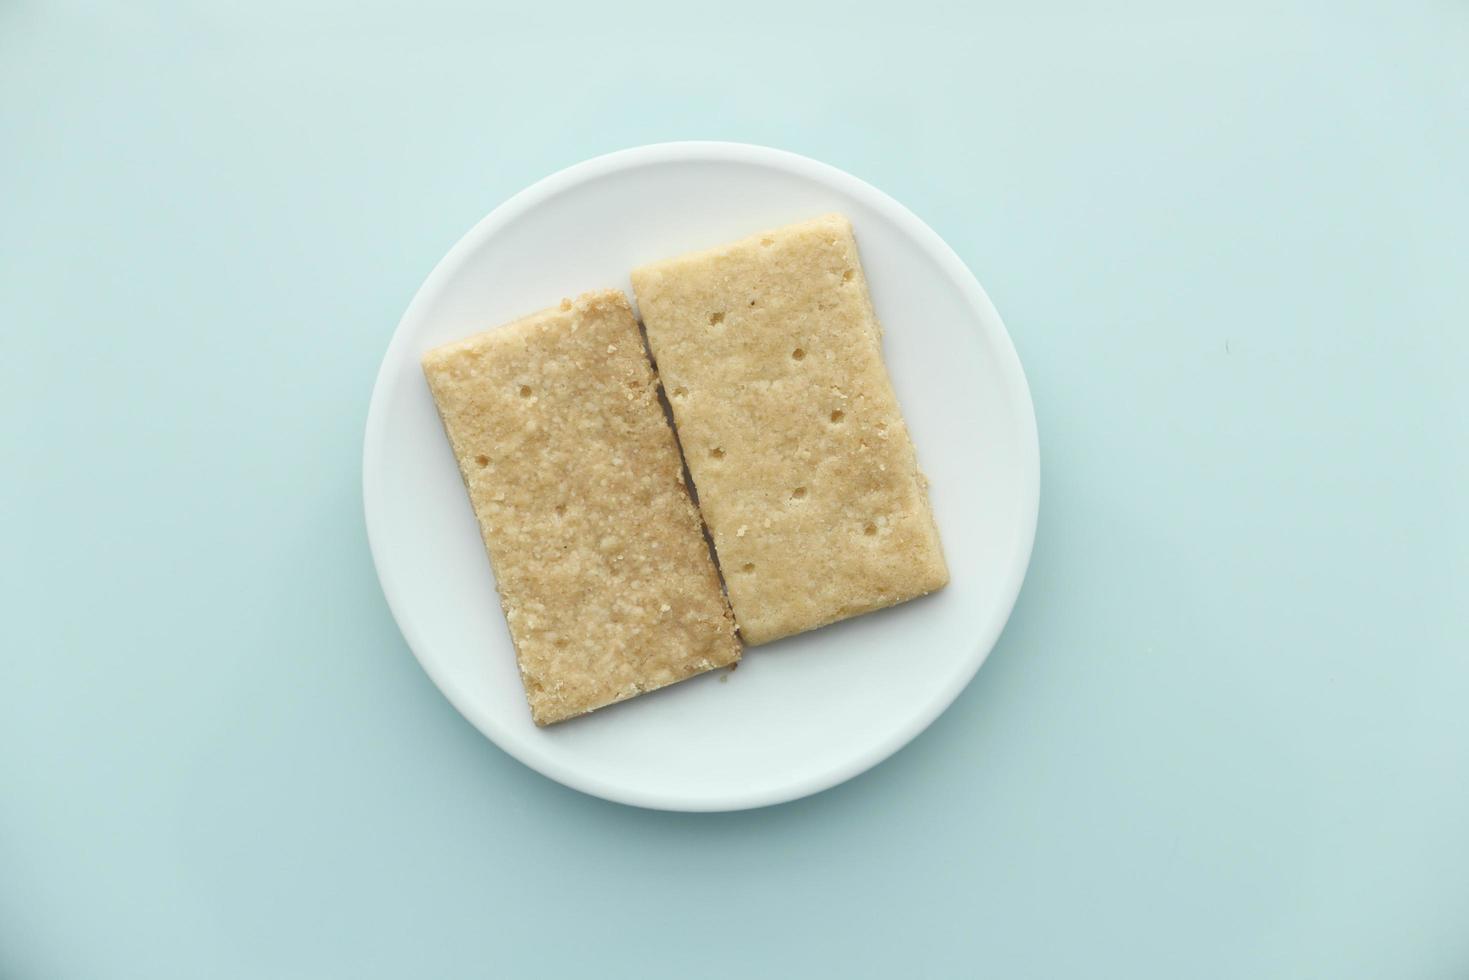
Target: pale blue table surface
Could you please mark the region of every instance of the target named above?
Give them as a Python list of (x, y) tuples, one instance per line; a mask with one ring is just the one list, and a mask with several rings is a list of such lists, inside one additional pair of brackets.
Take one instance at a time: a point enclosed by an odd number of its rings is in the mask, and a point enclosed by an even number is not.
[[(1469, 102), (1469, 6), (1459, 0), (1367, 5), (983, 4), (621, 3), (84, 3), (0, 1), (0, 978), (780, 977), (1469, 978)], [(461, 720), (414, 662), (385, 607), (365, 544), (359, 489), (364, 414), (379, 358), (408, 299), (442, 253), (486, 211), (540, 176), (600, 152), (679, 137), (739, 140), (790, 148), (847, 169), (906, 202), (975, 269), (1008, 323), (1033, 388), (1043, 452), (1043, 500), (1034, 560), (1012, 622), (980, 676), (927, 734), (879, 768), (822, 796), (762, 811), (708, 817), (639, 811), (568, 791), (513, 762)]]

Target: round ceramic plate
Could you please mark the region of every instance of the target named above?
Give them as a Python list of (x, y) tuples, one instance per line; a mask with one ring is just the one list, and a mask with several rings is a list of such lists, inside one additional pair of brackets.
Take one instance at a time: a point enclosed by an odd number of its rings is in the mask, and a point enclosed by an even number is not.
[[(900, 749), (948, 707), (982, 664), (1006, 622), (1027, 568), (1037, 519), (1039, 470), (1034, 414), (1022, 368), (1000, 318), (975, 278), (938, 235), (896, 201), (843, 171), (790, 153), (735, 143), (673, 143), (628, 150), (591, 160), (546, 178), (496, 209), (454, 246), (420, 289), (394, 335), (376, 382), (368, 417), (364, 456), (365, 515), (373, 556), (389, 605), (413, 652), (449, 701), (485, 735), (518, 760), (561, 783), (617, 802), (677, 810), (729, 810), (778, 803), (822, 790), (862, 772)], [(631, 295), (628, 270), (642, 264), (835, 210), (851, 218), (884, 336), (885, 357), (925, 473), (952, 577), (947, 589), (923, 599), (747, 651), (737, 671), (715, 671), (556, 726), (538, 730), (531, 722), (492, 577), (467, 497), (420, 370), (420, 354), (437, 345), (489, 328), (588, 290), (616, 286)]]

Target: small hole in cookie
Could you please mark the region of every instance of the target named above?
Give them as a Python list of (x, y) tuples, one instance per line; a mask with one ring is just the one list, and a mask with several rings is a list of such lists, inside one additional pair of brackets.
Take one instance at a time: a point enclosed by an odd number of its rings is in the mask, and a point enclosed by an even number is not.
[(752, 298), (749, 302), (749, 307), (757, 307), (757, 300)]
[(863, 533), (867, 536), (876, 536), (878, 529), (874, 523), (869, 523), (864, 526)]
[(847, 269), (842, 274), (842, 280), (844, 283), (848, 283), (852, 281), (854, 277), (854, 273), (852, 269)]
[(843, 410), (837, 409), (839, 410), (833, 410), (830, 414), (830, 421), (834, 423), (839, 423), (843, 421), (845, 416)]
[(674, 397), (681, 398), (686, 397), (687, 393), (687, 389), (682, 386), (678, 386), (673, 389), (672, 394)]
[(807, 494), (807, 488), (803, 486), (798, 486), (792, 491), (791, 495), (792, 499), (800, 500), (805, 498)]
[(725, 315), (723, 312), (715, 312), (710, 314), (709, 319), (710, 325), (717, 325), (723, 322)]
[(798, 361), (804, 359), (806, 353), (803, 348), (797, 348), (792, 351), (791, 357)]
[(563, 503), (559, 503), (554, 507), (555, 513), (559, 516), (564, 516), (568, 507)]
[(755, 564), (746, 561), (741, 568), (742, 572), (747, 573), (751, 573), (755, 571)]
[(522, 385), (519, 389), (519, 396), (522, 398), (529, 398), (532, 394), (532, 389), (526, 385)]
[(475, 456), (475, 461), (479, 467), (487, 467), (490, 461), (488, 456), (483, 454)]
[(716, 447), (711, 449), (709, 454), (711, 458), (718, 460), (719, 459), (723, 459), (725, 455), (725, 451), (722, 448)]

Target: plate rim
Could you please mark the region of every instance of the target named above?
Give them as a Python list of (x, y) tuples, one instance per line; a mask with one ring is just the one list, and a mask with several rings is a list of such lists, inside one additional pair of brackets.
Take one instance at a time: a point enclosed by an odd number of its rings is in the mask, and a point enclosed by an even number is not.
[[(490, 211), (455, 242), (419, 287), (397, 324), (381, 360), (370, 397), (363, 440), (362, 477), (364, 520), (372, 562), (391, 615), (415, 660), (457, 712), (492, 743), (525, 766), (572, 789), (615, 802), (651, 809), (688, 812), (718, 812), (751, 809), (792, 801), (840, 785), (893, 756), (925, 730), (958, 698), (990, 655), (1012, 613), (1032, 558), (1039, 511), (1040, 465), (1038, 431), (1030, 388), (1008, 329), (976, 276), (939, 234), (893, 197), (839, 168), (793, 152), (755, 144), (719, 141), (677, 141), (649, 144), (606, 153), (563, 168), (526, 187)], [(385, 405), (396, 384), (388, 369), (399, 364), (408, 338), (441, 288), (482, 244), (519, 217), (569, 188), (625, 170), (680, 162), (732, 162), (770, 167), (834, 187), (882, 213), (915, 240), (955, 283), (975, 310), (997, 326), (996, 352), (1020, 425), (1016, 454), (1020, 457), (1021, 506), (1019, 544), (1006, 570), (994, 614), (978, 628), (977, 657), (917, 713), (885, 740), (840, 765), (771, 786), (695, 795), (630, 789), (565, 767), (541, 755), (506, 728), (473, 708), (466, 697), (420, 652), (423, 636), (402, 604), (395, 577), (382, 560), (375, 528), (382, 518), (372, 474), (379, 471), (385, 443)]]

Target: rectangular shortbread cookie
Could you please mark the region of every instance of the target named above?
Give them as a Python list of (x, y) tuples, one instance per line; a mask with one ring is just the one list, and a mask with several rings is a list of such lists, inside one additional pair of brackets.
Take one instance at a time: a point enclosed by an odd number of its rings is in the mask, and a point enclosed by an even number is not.
[(827, 215), (712, 249), (640, 267), (631, 276), (652, 353), (673, 411), (676, 427), (744, 643), (755, 645), (911, 599), (944, 587), (949, 578), (922, 475), (882, 357), (881, 329), (871, 305), (850, 222), (840, 215)]
[(469, 494), (491, 562), (534, 722), (554, 723), (739, 660), (740, 648), (696, 509), (689, 496), (675, 439), (657, 396), (657, 385), (629, 302), (619, 290), (594, 293), (425, 354), (422, 364)]

